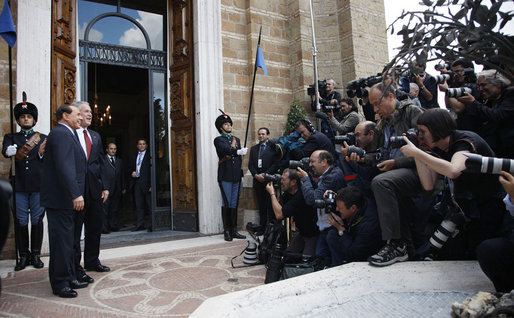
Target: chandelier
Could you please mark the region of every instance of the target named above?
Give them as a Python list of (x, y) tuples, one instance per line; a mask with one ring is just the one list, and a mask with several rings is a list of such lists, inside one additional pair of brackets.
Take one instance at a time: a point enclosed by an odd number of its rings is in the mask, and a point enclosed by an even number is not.
[(97, 66), (95, 63), (95, 67), (94, 90), (95, 95), (94, 99), (93, 120), (94, 127), (110, 126), (112, 121), (111, 106), (107, 105), (103, 107), (98, 106), (97, 83)]

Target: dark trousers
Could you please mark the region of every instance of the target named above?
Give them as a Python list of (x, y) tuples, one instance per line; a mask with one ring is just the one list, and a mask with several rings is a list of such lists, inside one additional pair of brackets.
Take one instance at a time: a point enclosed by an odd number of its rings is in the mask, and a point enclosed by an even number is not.
[(116, 193), (110, 196), (103, 205), (103, 221), (104, 229), (107, 230), (114, 228), (119, 228), (119, 223), (118, 212), (120, 207), (121, 199), (121, 193)]
[(274, 213), (272, 209), (271, 200), (269, 193), (265, 190), (265, 184), (257, 184), (254, 188), (258, 204), (260, 221), (259, 224), (265, 227), (270, 220), (275, 219)]
[(137, 227), (144, 227), (144, 221), (145, 211), (149, 214), (151, 219), (151, 194), (148, 190), (148, 188), (142, 185), (140, 181), (137, 178), (134, 184), (134, 199), (136, 207), (137, 219)]
[(514, 231), (504, 237), (488, 239), (482, 242), (478, 247), (476, 252), (479, 263), (482, 269), (487, 276), (493, 283), (497, 292), (502, 292), (507, 293), (514, 289)]
[(422, 191), (421, 184), (415, 168), (399, 168), (382, 173), (373, 178), (371, 186), (377, 204), (377, 208), (383, 240), (400, 239), (409, 239), (410, 234), (409, 227), (409, 223), (404, 214), (400, 215), (400, 207), (403, 199), (416, 195)]
[(84, 237), (84, 267), (93, 267), (99, 262), (100, 242), (101, 231), (103, 226), (103, 211), (101, 199), (99, 200), (94, 200), (90, 195), (86, 195), (84, 210), (75, 212), (74, 240), (73, 249), (74, 247), (75, 263), (75, 267), (77, 276), (81, 276), (85, 273), (83, 267), (80, 265), (82, 256), (81, 254), (80, 239), (82, 231), (82, 226), (84, 225), (85, 234)]
[(74, 216), (77, 211), (71, 210), (59, 210), (47, 208), (48, 229), (50, 253), (49, 270), (49, 277), (51, 286), (54, 291), (58, 291), (65, 287), (69, 287), (69, 282), (75, 279), (75, 262), (73, 245), (74, 239)]

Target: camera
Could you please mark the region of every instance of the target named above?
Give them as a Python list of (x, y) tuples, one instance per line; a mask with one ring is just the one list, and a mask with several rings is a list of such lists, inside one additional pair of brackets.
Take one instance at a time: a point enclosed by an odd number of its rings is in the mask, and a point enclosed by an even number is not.
[(295, 169), (300, 168), (305, 171), (307, 171), (309, 167), (310, 159), (309, 157), (305, 157), (298, 161), (292, 160), (289, 161), (289, 168), (291, 169)]
[(371, 76), (367, 78), (362, 78), (358, 79), (348, 82), (347, 87), (347, 94), (349, 98), (357, 97), (360, 98), (367, 97), (369, 93), (365, 88), (370, 87), (382, 81), (382, 77), (380, 73), (375, 76)]
[(347, 150), (347, 156), (349, 157), (352, 153), (356, 153), (360, 158), (364, 158), (366, 154), (366, 151), (364, 149), (354, 146), (349, 146)]
[(336, 105), (322, 105), (322, 110), (325, 112), (329, 111), (333, 111), (340, 110), (342, 107), (338, 104)]
[(451, 78), (450, 74), (442, 74), (431, 77), (430, 79), (432, 83), (439, 84), (445, 82), (449, 82)]
[(332, 212), (336, 213), (336, 207), (335, 196), (336, 194), (332, 192), (329, 192), (326, 197), (325, 199), (318, 199), (314, 201), (313, 207), (316, 208), (321, 208), (325, 209), (325, 213), (329, 213)]
[(439, 63), (438, 65), (437, 63), (434, 67), (435, 70), (440, 71), (443, 69), (449, 70), (450, 69), (450, 65), (446, 63)]
[[(326, 97), (326, 88), (327, 84), (326, 80), (318, 80), (318, 90), (320, 94), (321, 97), (324, 98)], [(307, 89), (307, 92), (309, 96), (314, 96), (315, 94), (315, 84), (311, 84)]]
[(267, 183), (272, 182), (274, 187), (277, 188), (278, 188), (280, 184), (281, 176), (280, 174), (270, 174), (266, 173), (262, 176), (264, 177), (264, 182)]
[(458, 98), (462, 96), (466, 93), (472, 93), (472, 89), (468, 87), (460, 87), (456, 88), (449, 88), (446, 92), (447, 96), (450, 97), (454, 98)]
[(464, 155), (468, 157), (465, 163), (466, 168), (464, 172), (478, 173), (493, 174), (500, 174), (500, 171), (505, 171), (514, 174), (514, 159), (507, 159), (490, 157), (486, 157), (476, 154), (467, 153)]
[(350, 132), (345, 135), (341, 136), (335, 136), (334, 139), (334, 144), (342, 144), (345, 142), (349, 145), (355, 145), (356, 141), (356, 139), (355, 134)]
[[(391, 137), (390, 138), (390, 142), (391, 148), (399, 148), (407, 144), (405, 140), (404, 141), (403, 136), (393, 136)], [(406, 137), (416, 146), (418, 146), (419, 142), (418, 141), (418, 130), (414, 128), (409, 128), (406, 133)]]

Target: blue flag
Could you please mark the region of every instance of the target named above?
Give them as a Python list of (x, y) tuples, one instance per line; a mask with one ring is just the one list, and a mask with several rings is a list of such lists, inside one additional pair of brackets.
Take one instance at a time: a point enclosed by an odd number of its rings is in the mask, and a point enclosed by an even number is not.
[(11, 48), (13, 47), (16, 41), (16, 32), (13, 21), (10, 8), (7, 0), (5, 2), (2, 12), (0, 16), (0, 34)]
[(257, 50), (256, 63), (256, 67), (260, 67), (263, 71), (266, 76), (268, 75), (266, 67), (265, 62), (262, 51), (260, 47), (260, 45), (258, 45)]

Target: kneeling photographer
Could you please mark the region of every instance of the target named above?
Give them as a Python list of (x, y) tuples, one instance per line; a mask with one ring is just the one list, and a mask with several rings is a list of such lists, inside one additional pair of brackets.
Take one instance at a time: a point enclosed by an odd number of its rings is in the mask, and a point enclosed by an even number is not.
[[(301, 168), (297, 168), (298, 174), (301, 179), (301, 189), (307, 205), (314, 205), (315, 200), (322, 200), (326, 190), (331, 190), (335, 191), (346, 186), (346, 182), (342, 170), (335, 165), (334, 156), (326, 150), (317, 150), (310, 155), (309, 167), (312, 173), (312, 179), (306, 171)], [(327, 216), (323, 208), (317, 208), (317, 225), (320, 231), (320, 234), (317, 241), (316, 252), (316, 256), (322, 259), (321, 263), (325, 265), (330, 265), (330, 251), (326, 242), (326, 236), (331, 225), (326, 222)]]
[(448, 177), (453, 185), (453, 197), (470, 221), (465, 232), (460, 237), (464, 240), (454, 252), (465, 251), (466, 255), (460, 256), (453, 254), (452, 258), (456, 257), (475, 258), (475, 249), (481, 241), (497, 236), (502, 227), (503, 220), (506, 216), (505, 206), (502, 200), (505, 194), (496, 175), (486, 174), (462, 173), (470, 163), (469, 154), (475, 154), (494, 158), (494, 153), (487, 143), (480, 136), (473, 132), (456, 130), (456, 123), (446, 109), (432, 109), (424, 112), (418, 119), (419, 138), (430, 147), (437, 157), (421, 150), (405, 137), (406, 145), (401, 148), (403, 154), (414, 158), (421, 183), (425, 190), (432, 190), (439, 174)]
[(328, 221), (334, 228), (329, 231), (327, 235), (327, 242), (331, 252), (332, 260), (331, 266), (337, 266), (345, 263), (357, 261), (364, 261), (381, 247), (382, 242), (381, 239), (379, 222), (375, 202), (364, 198), (363, 192), (358, 188), (353, 186), (349, 186), (339, 190), (336, 196), (333, 191), (327, 190), (324, 196), (325, 202), (330, 201), (325, 205), (335, 206), (335, 211), (330, 211), (328, 217)]
[(319, 232), (316, 223), (316, 213), (312, 206), (307, 205), (300, 189), (300, 178), (295, 170), (289, 168), (284, 170), (280, 182), (281, 188), (283, 192), (279, 199), (277, 198), (273, 182), (269, 182), (265, 187), (270, 196), (273, 210), (276, 218), (279, 221), (287, 217), (294, 217), (295, 223), (299, 230), (299, 234), (295, 236), (288, 246), (287, 251), (293, 253), (300, 253), (311, 256), (315, 255), (316, 243)]

